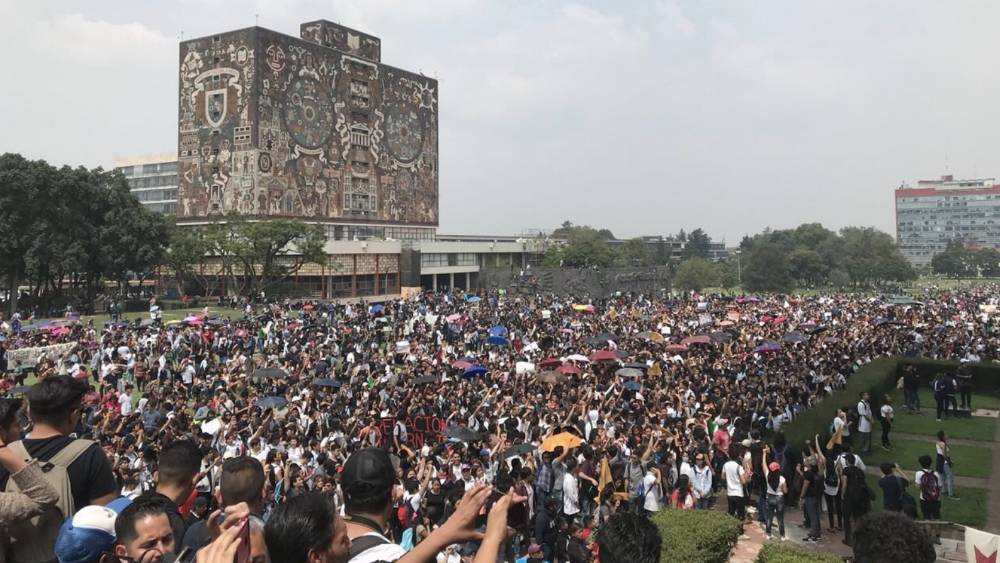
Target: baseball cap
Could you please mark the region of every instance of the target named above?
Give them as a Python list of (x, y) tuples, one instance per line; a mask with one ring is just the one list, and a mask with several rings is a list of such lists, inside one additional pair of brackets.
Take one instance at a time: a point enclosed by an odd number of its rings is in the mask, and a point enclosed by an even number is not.
[(529, 547), (527, 552), (529, 555), (534, 554), (542, 550), (541, 545), (533, 543)]
[(370, 447), (359, 450), (347, 458), (341, 473), (342, 487), (347, 499), (361, 499), (373, 497), (391, 490), (395, 479), (395, 471), (389, 454), (384, 450), (378, 448)]
[(115, 524), (118, 514), (133, 501), (123, 497), (115, 500), (105, 506), (87, 506), (82, 508), (62, 525), (55, 544), (54, 551), (59, 563), (92, 563), (98, 560), (101, 554), (111, 548), (116, 541)]
[(770, 471), (780, 471), (780, 465), (776, 462), (772, 462), (768, 467)]

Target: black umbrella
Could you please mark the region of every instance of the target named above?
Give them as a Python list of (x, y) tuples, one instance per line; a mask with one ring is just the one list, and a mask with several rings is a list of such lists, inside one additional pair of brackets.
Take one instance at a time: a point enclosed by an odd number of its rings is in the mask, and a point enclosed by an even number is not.
[(437, 381), (437, 376), (423, 376), (421, 377), (415, 378), (412, 382), (413, 385), (419, 385), (433, 383)]
[(808, 336), (802, 333), (797, 331), (793, 331), (785, 334), (783, 338), (786, 342), (795, 343), (803, 342), (808, 340)]
[(253, 406), (265, 409), (270, 408), (275, 408), (284, 406), (288, 404), (287, 400), (284, 397), (271, 396), (258, 399)]
[(620, 359), (624, 359), (629, 357), (631, 354), (628, 352), (624, 350), (620, 349), (614, 351), (616, 357)]
[(712, 341), (716, 343), (721, 343), (728, 342), (732, 340), (732, 336), (730, 334), (723, 332), (716, 332), (718, 333), (713, 333), (709, 335)]
[(272, 368), (266, 368), (258, 370), (253, 373), (253, 377), (260, 378), (286, 378), (290, 375), (287, 372), (279, 368), (274, 367)]
[(444, 429), (441, 433), (445, 437), (463, 441), (472, 441), (479, 440), (481, 437), (479, 433), (466, 427), (455, 426), (451, 426)]
[(733, 338), (737, 338), (741, 335), (740, 331), (736, 329), (731, 327), (723, 328), (723, 332), (730, 334)]
[(636, 335), (637, 338), (641, 339), (646, 340), (650, 339), (651, 333), (648, 331), (644, 331), (637, 334)]
[(611, 341), (615, 341), (618, 339), (617, 335), (616, 335), (612, 333), (602, 333), (597, 336), (597, 338), (604, 340)]
[(317, 386), (330, 387), (335, 388), (339, 388), (342, 386), (342, 382), (332, 379), (324, 378), (314, 380), (311, 384)]
[(522, 455), (528, 454), (534, 451), (537, 448), (531, 444), (520, 444), (511, 447), (505, 450), (504, 455), (504, 459)]
[(642, 370), (646, 370), (650, 367), (647, 364), (639, 362), (630, 362), (632, 363), (627, 363), (622, 367)]
[(809, 335), (813, 335), (820, 334), (829, 330), (829, 327), (825, 326), (819, 326), (809, 331)]
[(595, 346), (602, 346), (606, 344), (608, 340), (597, 337), (587, 337), (583, 339), (585, 343)]

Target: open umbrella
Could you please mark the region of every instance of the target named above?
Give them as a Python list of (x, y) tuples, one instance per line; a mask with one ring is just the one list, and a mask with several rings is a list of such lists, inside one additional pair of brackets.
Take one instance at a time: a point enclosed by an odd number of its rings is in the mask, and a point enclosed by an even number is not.
[(636, 335), (637, 338), (644, 340), (650, 340), (651, 334), (653, 334), (649, 331), (644, 331), (637, 334)]
[(554, 384), (566, 382), (567, 378), (566, 375), (556, 371), (542, 371), (537, 376), (537, 380), (542, 383)]
[(625, 382), (624, 386), (625, 388), (633, 391), (637, 391), (641, 390), (642, 386), (641, 384), (635, 381), (627, 381), (629, 382)]
[(644, 371), (648, 369), (649, 367), (647, 364), (639, 362), (631, 362), (626, 364), (622, 367), (627, 368), (636, 369)]
[(755, 352), (762, 353), (767, 353), (778, 352), (783, 348), (780, 345), (767, 343), (759, 346), (755, 348)]
[(686, 345), (699, 344), (711, 344), (712, 342), (711, 338), (708, 335), (702, 334), (685, 338), (680, 343)]
[(630, 353), (623, 349), (616, 349), (614, 352), (616, 358), (621, 359), (626, 359), (631, 355)]
[(471, 363), (463, 360), (460, 360), (453, 362), (452, 367), (458, 369), (463, 369), (461, 370), (469, 369), (475, 365)]
[(726, 327), (730, 327), (734, 325), (734, 322), (729, 320), (725, 320), (717, 323), (718, 326)]
[(284, 406), (288, 404), (288, 402), (284, 397), (268, 396), (256, 400), (254, 404), (255, 407), (266, 409), (269, 408), (275, 408)]
[(673, 344), (667, 345), (664, 349), (665, 351), (673, 353), (683, 352), (688, 350), (687, 346), (682, 344)]
[(596, 336), (599, 338), (608, 341), (615, 341), (618, 339), (617, 335), (616, 335), (612, 333), (602, 333)]
[(586, 356), (578, 354), (574, 354), (567, 357), (567, 361), (574, 361), (585, 362), (589, 363), (591, 360)]
[(568, 364), (557, 367), (555, 371), (565, 374), (573, 374), (578, 375), (582, 372), (577, 367), (571, 364)]
[(783, 336), (783, 340), (790, 343), (796, 343), (803, 342), (808, 340), (808, 336), (800, 332), (796, 331), (791, 332), (787, 333)]
[(588, 359), (593, 362), (610, 362), (618, 360), (615, 352), (608, 350), (602, 350), (589, 355)]
[(541, 450), (551, 452), (562, 446), (564, 450), (577, 447), (582, 443), (582, 439), (578, 436), (567, 432), (554, 435), (543, 441), (539, 448)]
[[(313, 310), (314, 308), (315, 307), (311, 304), (307, 304), (302, 307), (303, 310)], [(378, 305), (376, 306), (380, 307), (382, 306)]]
[(253, 377), (260, 378), (286, 378), (290, 375), (287, 372), (279, 368), (274, 367), (270, 368), (264, 368), (258, 370), (253, 373)]
[(311, 384), (317, 386), (339, 388), (342, 386), (342, 382), (332, 379), (324, 378), (314, 380)]
[(470, 378), (487, 374), (487, 369), (482, 366), (474, 366), (464, 370), (463, 377)]
[(466, 427), (456, 426), (448, 426), (440, 433), (445, 437), (461, 441), (472, 441), (480, 439), (480, 433)]
[(662, 344), (664, 343), (664, 338), (662, 334), (657, 332), (653, 332), (650, 336), (650, 340), (657, 343)]
[(64, 335), (69, 333), (69, 330), (67, 328), (63, 327), (64, 328), (58, 328), (49, 333), (53, 336), (59, 336)]
[(371, 305), (370, 312), (373, 314), (378, 313), (382, 311), (384, 306), (381, 304), (376, 304), (372, 306)]
[(530, 444), (519, 444), (508, 448), (505, 450), (503, 455), (505, 459), (528, 454), (532, 453), (536, 449), (534, 445)]
[(594, 346), (603, 346), (607, 344), (607, 340), (597, 337), (587, 337), (583, 339), (585, 343)]
[(462, 318), (460, 314), (452, 314), (447, 317), (448, 322), (453, 322), (457, 321)]
[(193, 315), (189, 315), (183, 319), (183, 322), (188, 323), (199, 320), (198, 316)]
[(434, 376), (423, 376), (421, 377), (415, 378), (412, 382), (413, 385), (420, 385), (432, 383), (436, 382), (437, 378)]
[(829, 330), (829, 326), (819, 326), (807, 332), (811, 335), (813, 335), (820, 334)]
[(470, 303), (475, 303), (480, 302), (481, 298), (477, 296), (473, 296), (469, 297), (466, 297), (466, 301)]
[(632, 378), (637, 378), (643, 376), (642, 371), (632, 368), (623, 368), (616, 371), (615, 374), (621, 377)]
[(715, 333), (711, 333), (709, 336), (712, 341), (718, 344), (728, 342), (732, 340), (732, 336), (730, 334), (723, 332), (719, 332)]
[(494, 335), (501, 336), (507, 333), (509, 331), (505, 327), (497, 325), (489, 329), (489, 334)]
[(478, 361), (477, 360), (476, 358), (470, 356), (466, 356), (466, 357), (459, 358), (459, 361), (470, 362), (468, 363), (474, 364)]
[(562, 365), (562, 360), (555, 358), (549, 358), (538, 362), (538, 366), (542, 368), (553, 368)]
[(488, 337), (486, 341), (488, 344), (500, 346), (507, 346), (511, 343), (507, 339), (501, 336), (494, 335), (489, 337)]

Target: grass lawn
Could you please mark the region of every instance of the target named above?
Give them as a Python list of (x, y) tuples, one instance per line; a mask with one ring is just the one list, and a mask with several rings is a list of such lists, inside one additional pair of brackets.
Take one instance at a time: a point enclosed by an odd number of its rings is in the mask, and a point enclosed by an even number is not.
[[(939, 430), (944, 430), (953, 438), (976, 440), (991, 442), (996, 439), (996, 419), (983, 417), (959, 418), (961, 419), (945, 418), (939, 424), (936, 420), (934, 412), (924, 410), (922, 415), (912, 414), (902, 407), (902, 391), (897, 391), (892, 394), (895, 418), (894, 432), (917, 434), (929, 436), (935, 436)], [(995, 399), (991, 397), (973, 396), (973, 408), (996, 408)], [(873, 434), (873, 442), (880, 433), (881, 429), (880, 424), (876, 424)], [(926, 405), (923, 390), (921, 390), (921, 406)], [(933, 393), (928, 391), (929, 398), (933, 401)], [(936, 405), (932, 401), (929, 405)]]
[[(879, 436), (873, 435), (872, 452), (860, 455), (867, 467), (876, 467), (885, 462), (897, 463), (905, 470), (912, 472), (920, 468), (918, 458), (922, 455), (929, 455), (933, 460), (935, 456), (935, 449), (934, 442), (903, 439), (892, 439), (890, 434), (890, 440), (894, 447), (893, 451), (884, 451), (876, 442)], [(955, 476), (962, 476), (986, 479), (990, 477), (992, 466), (992, 450), (987, 447), (952, 445), (951, 450), (952, 458), (955, 463)]]
[[(988, 505), (987, 489), (981, 488), (956, 486), (955, 491), (961, 500), (957, 501), (951, 500), (942, 494), (941, 507), (942, 521), (952, 522), (978, 528), (982, 528), (987, 521)], [(882, 493), (881, 488), (877, 486), (877, 478), (871, 475), (867, 475), (869, 487), (875, 492), (877, 498), (872, 505), (874, 511), (882, 511)], [(907, 491), (918, 501), (918, 516), (922, 518), (919, 507), (918, 491), (912, 483)]]
[[(972, 405), (973, 409), (989, 409), (993, 410), (997, 409), (998, 399), (996, 394), (987, 394), (981, 391), (977, 393), (974, 389), (972, 397)], [(936, 405), (933, 390), (929, 388), (921, 388), (919, 391), (919, 397), (922, 408), (929, 409), (935, 409)], [(897, 389), (893, 394), (893, 404), (898, 410), (902, 410), (903, 400), (903, 392)], [(956, 395), (956, 401), (961, 405), (961, 398)]]

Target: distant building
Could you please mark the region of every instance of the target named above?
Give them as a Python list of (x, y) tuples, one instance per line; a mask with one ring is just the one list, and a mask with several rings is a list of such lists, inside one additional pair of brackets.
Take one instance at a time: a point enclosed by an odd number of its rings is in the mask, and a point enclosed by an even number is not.
[(302, 24), (297, 37), (255, 27), (185, 41), (180, 44), (178, 153), (180, 170), (177, 215), (181, 223), (199, 223), (232, 211), (257, 218), (292, 217), (327, 225), (331, 240), (359, 240), (368, 236), (403, 240), (432, 240), (438, 224), (438, 87), (436, 79), (381, 63), (380, 39), (324, 20)]
[(955, 180), (950, 174), (938, 180), (920, 181), (916, 187), (903, 186), (895, 190), (897, 240), (905, 257), (916, 267), (930, 267), (933, 257), (944, 250), (950, 241), (960, 241), (965, 244), (986, 248), (1000, 248), (1000, 187), (993, 178), (961, 180)]
[(144, 206), (154, 211), (167, 214), (176, 214), (178, 177), (177, 170), (177, 153), (162, 153), (153, 155), (121, 157), (115, 157), (113, 164), (114, 168), (121, 171), (128, 180), (130, 190)]

